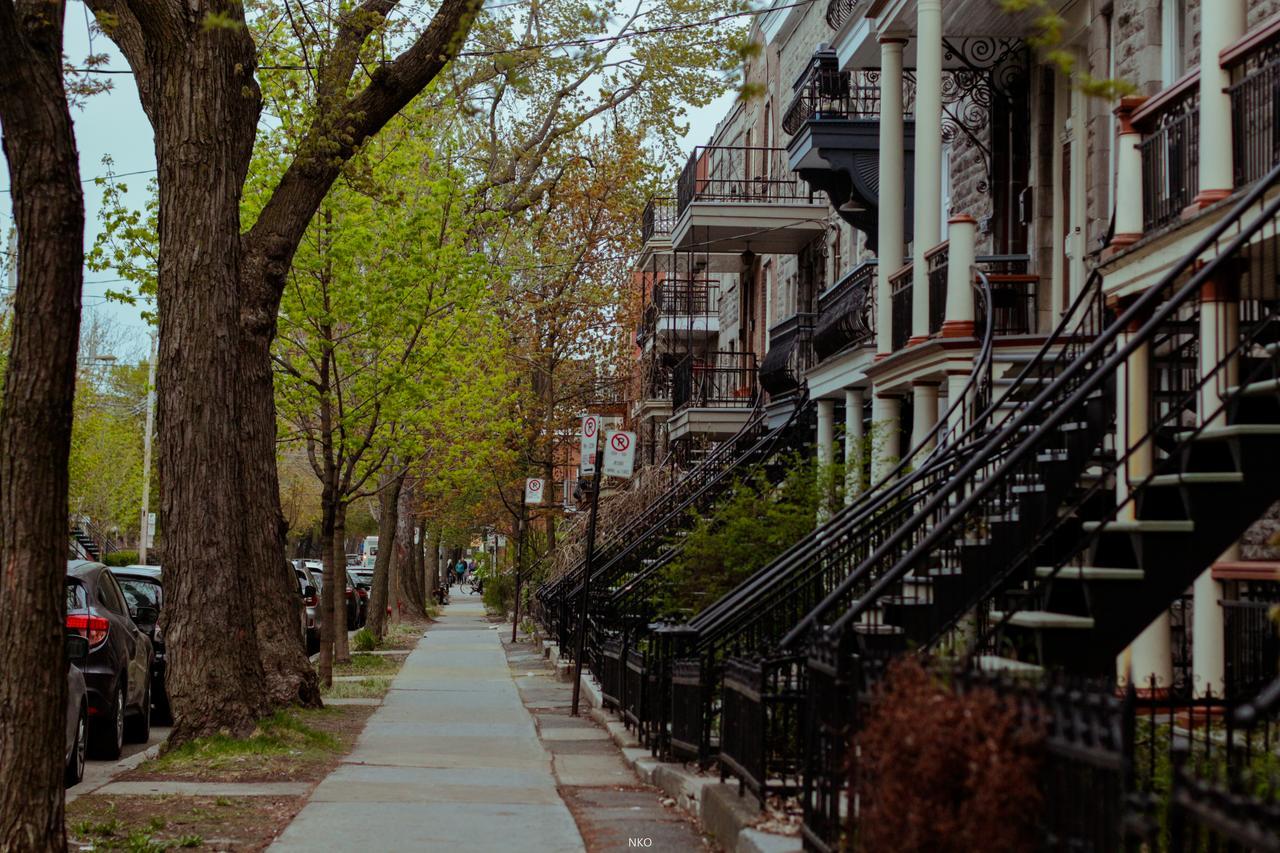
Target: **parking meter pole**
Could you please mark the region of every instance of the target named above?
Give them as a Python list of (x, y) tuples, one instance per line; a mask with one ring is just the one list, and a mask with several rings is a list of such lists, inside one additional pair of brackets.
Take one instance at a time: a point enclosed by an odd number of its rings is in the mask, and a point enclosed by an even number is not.
[(524, 566), (524, 550), (525, 532), (527, 525), (527, 490), (522, 492), (520, 512), (518, 520), (517, 549), (515, 568), (515, 598), (513, 620), (512, 643), (516, 643), (520, 612), (521, 585)]
[(575, 657), (575, 673), (571, 712), (571, 716), (579, 716), (579, 705), (586, 636), (588, 628), (587, 621), (591, 575), (594, 551), (597, 516), (603, 473), (604, 442), (599, 442), (596, 452), (594, 470), (594, 485), (588, 522), (584, 574), (580, 596), (578, 628)]

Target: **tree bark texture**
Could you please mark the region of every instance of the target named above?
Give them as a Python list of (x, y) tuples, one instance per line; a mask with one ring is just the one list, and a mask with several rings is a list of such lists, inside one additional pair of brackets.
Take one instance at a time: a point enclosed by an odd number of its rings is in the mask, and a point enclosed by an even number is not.
[(390, 564), (394, 547), (397, 524), (397, 507), (404, 480), (402, 476), (383, 476), (379, 498), (380, 511), (379, 518), (379, 547), (375, 562), (370, 594), (369, 629), (380, 642), (385, 637), (389, 584)]
[(18, 240), (18, 279), (13, 305), (12, 339), (0, 413), (0, 606), (0, 775), (0, 850), (64, 850), (65, 844), (62, 762), (65, 744), (64, 582), (68, 544), (68, 465), (81, 305), (84, 211), (75, 141), (62, 75), (63, 3), (0, 1), (0, 118)]
[(431, 536), (431, 526), (427, 520), (423, 519), (420, 525), (421, 537), (420, 543), (421, 547), (424, 592), (428, 603), (435, 603), (438, 585), (438, 549), (436, 541)]
[(395, 609), (400, 619), (415, 621), (426, 621), (425, 596), (422, 588), (420, 572), (415, 569), (415, 563), (412, 553), (414, 546), (413, 538), (415, 493), (412, 488), (401, 489), (397, 514), (397, 524), (395, 548), (395, 560), (396, 570), (393, 574), (395, 584), (392, 590)]
[(321, 548), (322, 576), (320, 602), (320, 647), (317, 668), (319, 682), (327, 687), (331, 685), (334, 656), (334, 644), (335, 630), (345, 630), (345, 622), (336, 624), (333, 618), (335, 595), (342, 595), (334, 581), (333, 564), (332, 534), (335, 524), (336, 501), (332, 498), (332, 488), (322, 488), (321, 509)]
[[(346, 503), (340, 500), (335, 508), (333, 532), (327, 544), (330, 551), (333, 568), (334, 594), (334, 608), (332, 612), (335, 629), (334, 634), (334, 663), (349, 663), (351, 659), (348, 639), (347, 606), (346, 590), (348, 581), (345, 552), (345, 529)], [(356, 591), (352, 586), (352, 596)]]

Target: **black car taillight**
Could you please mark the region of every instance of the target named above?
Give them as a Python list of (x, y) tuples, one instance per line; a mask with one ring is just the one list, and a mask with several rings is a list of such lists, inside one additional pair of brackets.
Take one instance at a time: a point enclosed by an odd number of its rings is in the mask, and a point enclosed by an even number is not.
[(107, 640), (110, 624), (108, 620), (91, 612), (69, 614), (66, 618), (66, 628), (79, 634), (88, 640), (91, 650), (100, 646)]

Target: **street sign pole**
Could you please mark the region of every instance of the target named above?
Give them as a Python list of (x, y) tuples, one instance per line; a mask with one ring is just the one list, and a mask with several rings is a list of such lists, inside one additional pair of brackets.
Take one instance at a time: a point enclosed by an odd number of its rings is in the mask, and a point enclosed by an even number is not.
[(518, 525), (517, 549), (515, 569), (515, 599), (513, 620), (512, 643), (516, 643), (519, 621), (522, 574), (524, 566), (524, 553), (525, 531), (527, 524), (527, 486), (522, 495)]
[(580, 596), (578, 634), (576, 639), (575, 672), (571, 711), (571, 716), (579, 716), (579, 705), (586, 639), (590, 584), (594, 552), (596, 525), (603, 474), (602, 470), (605, 444), (600, 441), (595, 450), (595, 479), (588, 522), (584, 574)]

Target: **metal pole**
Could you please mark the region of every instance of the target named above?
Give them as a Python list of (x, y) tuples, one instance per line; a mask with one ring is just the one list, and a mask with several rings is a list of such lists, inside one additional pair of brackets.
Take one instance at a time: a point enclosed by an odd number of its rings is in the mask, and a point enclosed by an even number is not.
[(571, 716), (579, 716), (579, 704), (586, 635), (590, 585), (600, 491), (603, 477), (602, 469), (604, 450), (604, 441), (598, 441), (594, 469), (594, 485), (588, 522), (584, 574), (580, 596), (578, 633), (576, 638), (575, 673), (571, 711)]
[(157, 347), (157, 332), (153, 331), (151, 337), (151, 346), (148, 373), (147, 406), (144, 439), (143, 481), (141, 519), (141, 540), (139, 548), (139, 563), (146, 566), (147, 560), (148, 541), (151, 535), (149, 509), (152, 449), (152, 438), (155, 410), (155, 394)]
[(524, 549), (525, 531), (527, 524), (527, 512), (526, 507), (527, 487), (522, 493), (518, 526), (518, 537), (515, 567), (515, 599), (513, 619), (512, 644), (516, 642), (519, 622), (521, 586), (524, 558)]

